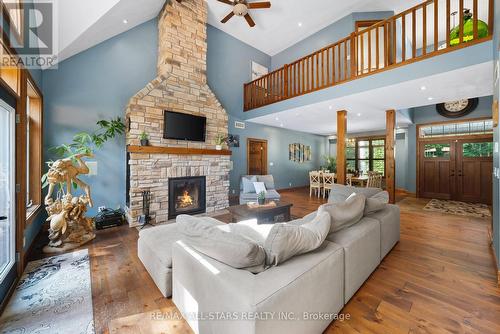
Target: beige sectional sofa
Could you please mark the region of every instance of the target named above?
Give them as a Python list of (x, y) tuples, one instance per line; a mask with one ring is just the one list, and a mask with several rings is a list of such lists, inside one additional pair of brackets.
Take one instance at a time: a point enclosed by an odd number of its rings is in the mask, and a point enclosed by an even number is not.
[[(251, 334), (258, 333), (322, 333), (380, 263), (390, 250), (399, 241), (399, 207), (388, 204), (382, 209), (366, 215), (354, 225), (329, 234), (321, 247), (311, 252), (296, 256), (285, 262), (257, 274), (231, 267), (197, 251), (184, 241), (179, 241), (173, 245), (173, 301), (184, 316), (195, 333), (247, 333)], [(380, 189), (337, 186), (331, 199), (332, 202), (347, 197), (353, 192), (362, 193), (369, 198), (380, 193)], [(313, 213), (291, 224), (307, 224), (317, 213)]]

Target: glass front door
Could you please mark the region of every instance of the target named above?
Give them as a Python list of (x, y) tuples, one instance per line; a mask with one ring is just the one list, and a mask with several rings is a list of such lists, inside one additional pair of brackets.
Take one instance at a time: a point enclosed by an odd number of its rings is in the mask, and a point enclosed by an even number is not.
[(15, 113), (14, 109), (0, 99), (0, 284), (3, 282), (15, 262), (15, 136)]

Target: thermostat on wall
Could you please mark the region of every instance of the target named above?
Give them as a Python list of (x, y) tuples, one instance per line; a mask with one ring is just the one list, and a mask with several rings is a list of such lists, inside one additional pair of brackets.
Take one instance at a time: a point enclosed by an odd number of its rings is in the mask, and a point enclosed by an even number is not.
[(245, 123), (243, 122), (235, 121), (235, 128), (240, 129), (245, 129)]

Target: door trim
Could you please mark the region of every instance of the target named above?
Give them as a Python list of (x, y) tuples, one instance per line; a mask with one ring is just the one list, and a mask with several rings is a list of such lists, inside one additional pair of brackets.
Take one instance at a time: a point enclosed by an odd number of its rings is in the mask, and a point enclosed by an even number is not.
[(0, 107), (6, 110), (10, 113), (9, 118), (10, 125), (12, 126), (10, 135), (11, 145), (9, 173), (10, 183), (10, 190), (11, 202), (9, 206), (11, 227), (10, 231), (11, 243), (10, 247), (12, 253), (12, 257), (4, 270), (0, 275), (0, 285), (9, 274), (16, 262), (16, 211), (17, 207), (16, 206), (17, 200), (15, 188), (16, 176), (16, 138), (16, 121), (15, 123), (16, 112), (14, 108), (0, 98)]
[(256, 142), (265, 143), (266, 147), (266, 153), (263, 160), (264, 160), (264, 173), (261, 175), (267, 175), (268, 171), (268, 165), (267, 167), (268, 157), (268, 140), (264, 139), (252, 138), (247, 138), (247, 174), (250, 175), (250, 149), (249, 151), (250, 146), (250, 142)]

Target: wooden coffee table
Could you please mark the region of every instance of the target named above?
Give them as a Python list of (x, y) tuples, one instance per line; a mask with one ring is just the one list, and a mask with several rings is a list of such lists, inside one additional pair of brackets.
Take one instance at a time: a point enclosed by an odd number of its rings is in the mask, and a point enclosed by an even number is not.
[(271, 224), (283, 222), (287, 222), (291, 220), (291, 208), (294, 204), (279, 201), (275, 201), (276, 205), (274, 206), (269, 206), (267, 205), (255, 207), (250, 207), (249, 205), (245, 204), (234, 206), (228, 208), (232, 216), (232, 222), (235, 223), (247, 220), (253, 219), (257, 219), (258, 224)]

